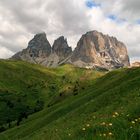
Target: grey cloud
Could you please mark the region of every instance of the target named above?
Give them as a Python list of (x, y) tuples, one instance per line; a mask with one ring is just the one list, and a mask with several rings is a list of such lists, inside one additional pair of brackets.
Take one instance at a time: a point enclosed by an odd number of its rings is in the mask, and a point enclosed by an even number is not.
[[(26, 28), (28, 32), (34, 33), (38, 32), (42, 29), (46, 29), (45, 28), (47, 25), (47, 17), (45, 20), (42, 14), (41, 16), (40, 9), (39, 11), (38, 3), (28, 3), (27, 1), (27, 3), (23, 0), (17, 0), (19, 1), (15, 0), (15, 1), (6, 0), (4, 1), (0, 1), (1, 5), (5, 6), (4, 7), (4, 11), (5, 9), (9, 11), (6, 16), (10, 16), (8, 15), (10, 12), (11, 20), (12, 20), (16, 22), (17, 24), (21, 24), (24, 28)], [(34, 2), (36, 2), (35, 0)]]
[(132, 22), (133, 22), (137, 21), (140, 17), (140, 7), (139, 9), (140, 5), (140, 1), (138, 0), (121, 0), (121, 3), (122, 7), (121, 5), (119, 16), (128, 20)]
[(14, 52), (14, 53), (22, 49), (23, 48), (18, 45), (21, 45), (16, 43), (18, 42), (14, 42), (10, 40), (4, 40), (0, 41), (1, 46), (5, 47), (6, 48), (12, 52)]
[[(71, 41), (70, 45), (76, 46), (76, 43), (82, 34), (90, 30), (98, 29), (102, 29), (102, 32), (104, 28), (108, 33), (116, 32), (120, 32), (118, 34), (119, 39), (126, 35), (124, 33), (127, 29), (127, 27), (123, 28), (123, 32), (119, 29), (115, 29), (115, 27), (119, 28), (120, 25), (109, 23), (105, 21), (104, 15), (114, 13), (121, 17), (122, 16), (128, 19), (128, 22), (136, 19), (140, 17), (140, 13), (139, 9), (140, 5), (139, 0), (106, 0), (108, 1), (102, 0), (94, 0), (102, 3), (101, 9), (95, 10), (92, 14), (96, 16), (89, 16), (89, 9), (86, 7), (85, 2), (87, 0), (31, 0), (27, 1), (23, 0), (0, 0), (0, 16), (4, 19), (0, 20), (0, 24), (4, 29), (0, 29), (0, 46), (4, 47), (12, 52), (16, 52), (22, 49), (27, 47), (27, 43), (33, 36), (33, 34), (40, 32), (45, 31), (52, 45), (53, 40), (60, 35), (67, 36), (70, 43)], [(138, 55), (140, 45), (138, 40), (134, 41), (129, 40), (129, 35), (123, 41), (128, 44), (128, 48), (131, 57), (139, 56)], [(132, 37), (136, 34), (136, 38), (139, 38), (140, 33), (132, 31)], [(102, 20), (98, 20), (98, 15), (100, 19)], [(133, 19), (129, 18), (133, 16)], [(137, 45), (137, 48), (133, 47)], [(95, 18), (94, 20), (91, 18)], [(22, 44), (22, 40), (24, 40)], [(26, 37), (23, 39), (21, 38)], [(135, 29), (135, 24), (134, 27)], [(10, 54), (12, 53), (7, 53)], [(98, 14), (99, 11), (99, 15)]]
[(118, 16), (120, 18), (128, 20), (132, 22), (133, 22), (138, 19), (140, 18), (140, 1), (138, 0), (106, 0), (108, 1), (102, 0), (95, 0), (96, 2), (100, 2), (102, 4), (102, 8), (104, 9), (105, 14), (116, 14), (116, 16)]
[(136, 57), (140, 57), (140, 44), (135, 45), (137, 46), (131, 46), (129, 49), (129, 54), (131, 58)]
[(140, 13), (140, 1), (138, 0), (122, 0), (123, 6), (122, 8), (124, 8), (122, 9), (133, 13), (134, 14), (139, 14), (140, 15), (139, 11)]
[(0, 45), (0, 59), (3, 58), (8, 58), (12, 55), (14, 54), (14, 53), (4, 47), (1, 47)]
[(52, 20), (54, 20), (56, 21), (55, 24), (57, 27), (57, 28), (61, 28), (61, 30), (66, 31), (70, 33), (76, 33), (78, 34), (84, 31), (89, 29), (89, 18), (86, 14), (82, 6), (81, 8), (73, 2), (71, 1), (62, 0), (58, 0), (58, 2), (54, 1), (56, 0), (51, 0), (46, 6), (46, 11), (49, 11), (49, 13), (52, 13)]

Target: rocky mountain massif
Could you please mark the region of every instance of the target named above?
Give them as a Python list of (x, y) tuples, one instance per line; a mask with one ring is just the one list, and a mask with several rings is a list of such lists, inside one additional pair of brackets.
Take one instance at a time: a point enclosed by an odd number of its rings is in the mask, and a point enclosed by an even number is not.
[(56, 67), (60, 65), (65, 63), (69, 63), (74, 65), (78, 67), (91, 68), (96, 68), (113, 69), (128, 66), (130, 65), (129, 60), (129, 59), (126, 47), (123, 43), (119, 41), (114, 37), (112, 37), (108, 36), (96, 31), (90, 31), (92, 32), (88, 32), (82, 36), (77, 44), (77, 46), (73, 52), (72, 49), (68, 44), (66, 39), (62, 36), (55, 40), (53, 45), (52, 48), (46, 37), (46, 33), (42, 33), (35, 35), (33, 39), (29, 42), (28, 47), (20, 52), (19, 52), (12, 57), (12, 59), (28, 61), (28, 62), (40, 64), (49, 67)]
[(134, 62), (131, 64), (131, 67), (140, 67), (140, 62), (138, 61)]

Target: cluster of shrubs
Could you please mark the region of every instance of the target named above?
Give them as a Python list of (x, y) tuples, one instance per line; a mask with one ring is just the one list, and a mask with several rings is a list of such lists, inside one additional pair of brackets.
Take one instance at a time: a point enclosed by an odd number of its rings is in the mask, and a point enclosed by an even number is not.
[(30, 114), (37, 112), (43, 109), (44, 105), (44, 102), (40, 99), (35, 99), (32, 104), (29, 104), (29, 103), (25, 101), (29, 99), (26, 98), (29, 98), (28, 95), (24, 96), (23, 94), (22, 97), (20, 93), (20, 95), (15, 95), (11, 94), (11, 95), (6, 96), (1, 99), (0, 102), (1, 103), (6, 105), (1, 108), (1, 115), (2, 119), (0, 119), (0, 132), (4, 131), (12, 126), (16, 125), (19, 126), (23, 119), (27, 119)]

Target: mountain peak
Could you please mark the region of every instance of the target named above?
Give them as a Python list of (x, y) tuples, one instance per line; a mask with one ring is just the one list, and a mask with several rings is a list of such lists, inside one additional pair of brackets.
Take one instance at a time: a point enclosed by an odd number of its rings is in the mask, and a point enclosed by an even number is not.
[(57, 40), (65, 40), (65, 37), (63, 36), (61, 36), (56, 39)]
[(41, 47), (46, 48), (44, 47), (48, 48), (48, 45), (50, 48), (50, 44), (47, 39), (46, 34), (44, 31), (43, 33), (39, 33), (35, 35), (33, 39), (30, 41), (29, 40), (28, 47), (30, 48), (35, 47), (33, 48), (37, 47), (35, 48)]
[(79, 67), (90, 68), (98, 68), (113, 69), (131, 65), (129, 64), (129, 59), (126, 47), (122, 42), (118, 41), (116, 37), (111, 37), (95, 30), (86, 33), (81, 37), (77, 44), (77, 46), (73, 52), (71, 47), (69, 47), (67, 40), (64, 36), (61, 36), (55, 40), (53, 45), (52, 48), (49, 42), (46, 37), (46, 36), (45, 32), (36, 34), (33, 39), (29, 42), (27, 49), (25, 49), (21, 52), (18, 53), (11, 58), (19, 59), (19, 58), (26, 61), (37, 63), (44, 65), (48, 67), (57, 66), (63, 63), (70, 63), (74, 65)]
[(69, 46), (67, 42), (67, 40), (64, 36), (60, 36), (59, 38), (55, 40), (53, 46), (52, 47), (52, 51), (56, 53), (58, 56), (62, 56), (66, 57), (70, 55), (72, 52), (72, 48), (70, 47)]
[(46, 33), (44, 32), (39, 33), (35, 34), (33, 39), (36, 40), (34, 39), (38, 40), (41, 39), (39, 40), (43, 39), (46, 40), (47, 38), (46, 37)]
[(18, 59), (16, 58), (23, 60), (31, 62), (36, 63), (37, 60), (35, 59), (39, 59), (38, 58), (42, 60), (43, 59), (47, 57), (51, 54), (51, 46), (49, 42), (46, 37), (46, 35), (43, 31), (43, 33), (39, 33), (35, 35), (31, 41), (29, 41), (28, 46), (27, 48), (20, 52), (16, 54), (11, 58), (16, 59)]
[(111, 37), (107, 35), (105, 35), (95, 30), (93, 31), (87, 32), (86, 34), (82, 35), (82, 36), (79, 41), (76, 48), (75, 49), (71, 58), (71, 62), (77, 66), (82, 67), (87, 67), (87, 66), (92, 68), (95, 67), (102, 67), (108, 69), (117, 68), (121, 67), (128, 66), (130, 65), (126, 47), (122, 42), (118, 41), (115, 37)]

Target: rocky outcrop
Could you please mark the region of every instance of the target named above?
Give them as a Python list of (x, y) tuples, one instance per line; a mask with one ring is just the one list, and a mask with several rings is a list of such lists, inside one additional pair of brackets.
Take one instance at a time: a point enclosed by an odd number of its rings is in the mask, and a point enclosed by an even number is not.
[(60, 62), (61, 61), (66, 58), (70, 56), (72, 52), (72, 48), (68, 46), (67, 40), (63, 37), (65, 36), (63, 36), (59, 37), (56, 41), (55, 39), (53, 46), (52, 47), (52, 52), (57, 54), (60, 58)]
[(129, 66), (129, 59), (126, 47), (123, 43), (119, 41), (114, 37), (110, 37), (107, 35), (103, 35), (102, 33), (95, 31), (90, 31), (92, 32), (88, 32), (82, 36), (78, 43), (76, 48), (75, 49), (71, 58), (71, 63), (79, 67), (92, 68), (96, 67), (108, 69), (121, 68), (119, 67)]
[(130, 65), (129, 60), (129, 59), (126, 47), (123, 43), (119, 41), (114, 37), (112, 37), (108, 36), (96, 31), (90, 31), (92, 32), (88, 32), (81, 37), (74, 51), (72, 53), (72, 48), (68, 46), (67, 40), (62, 36), (55, 40), (53, 45), (52, 48), (46, 37), (46, 33), (41, 33), (34, 36), (34, 37), (29, 43), (27, 48), (13, 56), (12, 59), (18, 59), (22, 60), (47, 66), (48, 67), (55, 67), (60, 65), (64, 63), (70, 63), (78, 67), (90, 68), (94, 68), (107, 69), (107, 70), (112, 69), (128, 66)]
[(27, 61), (32, 63), (41, 64), (48, 67), (55, 67), (63, 63), (66, 63), (64, 62), (68, 60), (72, 53), (72, 48), (68, 46), (67, 40), (62, 36), (55, 40), (52, 49), (49, 42), (46, 37), (46, 35), (45, 33), (41, 33), (36, 35), (35, 35), (33, 39), (29, 42), (28, 47), (20, 52), (19, 52), (12, 57), (12, 59), (22, 60)]
[(134, 62), (131, 64), (131, 67), (140, 67), (140, 62), (138, 61)]
[(67, 62), (67, 61), (71, 55), (72, 53), (72, 48), (68, 46), (67, 40), (62, 36), (60, 37), (54, 41), (54, 43), (52, 47), (51, 54), (47, 59), (46, 57), (46, 60), (42, 62), (42, 65), (44, 65), (48, 67), (56, 67), (66, 62)]
[(16, 54), (11, 58), (13, 59), (17, 59), (26, 61), (34, 63), (40, 63), (46, 59), (46, 58), (50, 56), (51, 52), (51, 46), (49, 42), (46, 37), (46, 34), (45, 33), (42, 33), (35, 35), (33, 39), (28, 43), (28, 47), (20, 52)]

